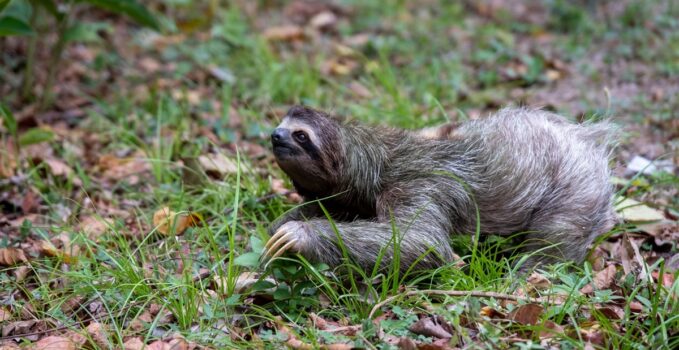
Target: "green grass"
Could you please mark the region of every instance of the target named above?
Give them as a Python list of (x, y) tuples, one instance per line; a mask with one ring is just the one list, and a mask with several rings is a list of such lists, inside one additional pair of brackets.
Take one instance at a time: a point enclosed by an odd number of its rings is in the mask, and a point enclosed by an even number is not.
[[(457, 237), (451, 243), (467, 265), (461, 268), (453, 263), (410, 279), (397, 273), (398, 269), (364, 271), (350, 263), (333, 270), (293, 256), (276, 260), (265, 270), (255, 263), (271, 221), (293, 206), (282, 197), (269, 198), (273, 179), (286, 178), (269, 160), (249, 155), (242, 141), (267, 147), (266, 136), (278, 121), (269, 114), (293, 103), (305, 103), (343, 113), (364, 121), (413, 129), (467, 116), (468, 112), (515, 103), (511, 91), (524, 86), (530, 93), (550, 87), (545, 75), (554, 58), (538, 50), (518, 50), (518, 41), (545, 29), (554, 35), (550, 48), (588, 81), (598, 81), (598, 68), (578, 70), (603, 41), (614, 35), (619, 41), (606, 58), (624, 57), (649, 65), (660, 78), (677, 73), (677, 5), (654, 18), (650, 11), (672, 3), (631, 1), (626, 10), (609, 24), (594, 20), (585, 8), (562, 1), (545, 1), (552, 14), (546, 28), (514, 20), (507, 14), (484, 21), (460, 3), (435, 2), (421, 6), (402, 1), (390, 1), (390, 7), (377, 2), (348, 1), (357, 9), (349, 22), (338, 29), (341, 38), (368, 31), (373, 37), (364, 49), (356, 49), (357, 71), (348, 76), (326, 76), (319, 69), (335, 53), (325, 45), (312, 46), (298, 52), (283, 44), (269, 44), (237, 5), (221, 9), (214, 23), (205, 25), (213, 40), (188, 40), (159, 49), (145, 48), (147, 53), (179, 64), (174, 76), (181, 91), (208, 90), (198, 105), (174, 96), (173, 91), (148, 84), (148, 97), (137, 96), (133, 90), (119, 89), (107, 96), (84, 95), (94, 103), (77, 129), (94, 138), (94, 156), (106, 154), (141, 155), (151, 167), (136, 181), (129, 177), (105, 181), (93, 162), (71, 148), (89, 149), (82, 136), (60, 136), (45, 142), (75, 170), (69, 177), (51, 175), (46, 165), (26, 158), (21, 169), (26, 178), (17, 191), (38, 193), (44, 207), (39, 226), (26, 221), (18, 234), (0, 238), (1, 247), (65, 234), (79, 249), (75, 262), (63, 264), (64, 256), (46, 257), (31, 253), (29, 277), (19, 282), (13, 274), (17, 268), (7, 266), (0, 275), (1, 304), (11, 304), (14, 318), (50, 320), (49, 326), (81, 331), (81, 323), (94, 319), (105, 325), (105, 334), (112, 347), (120, 347), (129, 336), (139, 336), (146, 340), (160, 339), (177, 332), (190, 341), (217, 348), (282, 348), (287, 338), (276, 331), (282, 321), (298, 339), (313, 346), (348, 341), (361, 348), (390, 349), (377, 327), (385, 334), (428, 340), (407, 330), (423, 314), (439, 314), (457, 330), (450, 345), (493, 348), (539, 348), (537, 332), (524, 343), (508, 343), (518, 328), (480, 315), (484, 306), (507, 313), (516, 307), (492, 298), (454, 297), (430, 294), (398, 298), (383, 308), (388, 315), (376, 325), (366, 319), (376, 303), (407, 290), (426, 289), (484, 291), (510, 294), (531, 288), (515, 270), (504, 241), (491, 239), (477, 245), (468, 237)], [(672, 348), (679, 345), (679, 277), (668, 287), (649, 279), (621, 279), (619, 294), (599, 289), (590, 298), (577, 292), (595, 278), (591, 266), (555, 265), (539, 271), (553, 283), (541, 294), (563, 294), (563, 304), (544, 303), (540, 322), (549, 320), (565, 327), (553, 342), (564, 348), (582, 348), (594, 323), (611, 349)], [(206, 221), (178, 236), (163, 236), (153, 225), (153, 212), (167, 205), (172, 211), (199, 212)], [(217, 180), (206, 178), (190, 160), (217, 148), (237, 164), (237, 171)], [(642, 109), (613, 100), (611, 108), (628, 116), (652, 115), (667, 121), (679, 105), (676, 97), (656, 103), (640, 97)], [(363, 325), (356, 335), (348, 337), (312, 327), (311, 314), (349, 325)], [(190, 73), (212, 65), (227, 69), (237, 78), (232, 82), (195, 82)], [(649, 185), (634, 187), (627, 195), (640, 195), (655, 189), (676, 187), (679, 180), (673, 175), (643, 177)], [(89, 237), (79, 225), (85, 215), (111, 219), (101, 237)], [(92, 69), (112, 69), (125, 61), (118, 55), (102, 51)], [(624, 301), (621, 318), (615, 319), (596, 310), (600, 303)], [(259, 272), (260, 280), (246, 290), (236, 290), (238, 277), (249, 270)], [(608, 109), (592, 100), (585, 100), (557, 109), (591, 111)], [(451, 28), (465, 31), (475, 45), (467, 49), (450, 37)], [(357, 97), (348, 85), (357, 80), (371, 92), (371, 97)], [(512, 62), (527, 68), (509, 78), (504, 70)], [(664, 273), (667, 262), (660, 258), (648, 270)], [(658, 31), (645, 31), (642, 20), (657, 20)], [(213, 132), (220, 142), (215, 144), (200, 128)], [(147, 85), (145, 76), (138, 76), (132, 86)], [(631, 310), (629, 300), (640, 303), (642, 311)], [(235, 118), (241, 120), (237, 130), (228, 126)], [(521, 329), (540, 331), (541, 325)], [(196, 278), (206, 269), (208, 278)], [(18, 291), (21, 297), (6, 299)], [(10, 185), (0, 189), (10, 194)], [(677, 208), (676, 198), (668, 207)], [(239, 148), (225, 150), (232, 143)]]

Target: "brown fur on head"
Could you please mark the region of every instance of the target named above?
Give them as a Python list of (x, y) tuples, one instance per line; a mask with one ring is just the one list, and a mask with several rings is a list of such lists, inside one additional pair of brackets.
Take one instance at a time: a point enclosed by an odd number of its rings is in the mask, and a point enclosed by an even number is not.
[(279, 166), (289, 175), (298, 191), (303, 195), (310, 194), (316, 195), (329, 194), (337, 185), (342, 163), (342, 152), (339, 121), (322, 112), (303, 106), (293, 106), (288, 112), (276, 129), (272, 132), (271, 137), (274, 155)]

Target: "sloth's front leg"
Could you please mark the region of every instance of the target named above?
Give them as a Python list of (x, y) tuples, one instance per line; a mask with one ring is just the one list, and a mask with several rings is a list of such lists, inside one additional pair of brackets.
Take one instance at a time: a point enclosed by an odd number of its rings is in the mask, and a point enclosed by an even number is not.
[(266, 244), (262, 257), (264, 261), (278, 257), (287, 252), (299, 253), (311, 261), (325, 263), (332, 267), (338, 267), (347, 256), (364, 269), (372, 269), (378, 263), (383, 268), (391, 265), (394, 257), (394, 248), (398, 245), (400, 268), (405, 271), (414, 263), (420, 268), (432, 268), (452, 260), (452, 252), (445, 237), (439, 237), (444, 231), (433, 225), (405, 224), (394, 227), (391, 223), (361, 220), (352, 222), (334, 222), (338, 233), (326, 219), (313, 219), (306, 221), (290, 221), (280, 226)]

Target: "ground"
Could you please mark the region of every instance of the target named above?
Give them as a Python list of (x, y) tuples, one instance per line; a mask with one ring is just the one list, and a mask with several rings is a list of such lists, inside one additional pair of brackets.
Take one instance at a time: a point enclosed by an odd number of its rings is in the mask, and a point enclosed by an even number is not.
[[(134, 0), (123, 10), (105, 1), (83, 1), (53, 9), (45, 5), (30, 23), (37, 36), (0, 36), (0, 326), (0, 348), (164, 348), (429, 349), (474, 348), (670, 348), (679, 346), (679, 227), (679, 7), (673, 0), (577, 1), (335, 1), (144, 1), (148, 13)], [(344, 269), (332, 271), (291, 255), (264, 268), (258, 261), (270, 222), (301, 200), (273, 160), (267, 136), (291, 104), (303, 103), (366, 122), (416, 128), (480, 118), (503, 106), (529, 105), (554, 110), (576, 121), (608, 119), (620, 127), (619, 143), (611, 157), (621, 222), (593, 246), (586, 264), (548, 266), (528, 276), (516, 275), (501, 239), (490, 238), (477, 245), (465, 235), (451, 241), (461, 260), (417, 278)], [(29, 1), (10, 0), (11, 11)]]

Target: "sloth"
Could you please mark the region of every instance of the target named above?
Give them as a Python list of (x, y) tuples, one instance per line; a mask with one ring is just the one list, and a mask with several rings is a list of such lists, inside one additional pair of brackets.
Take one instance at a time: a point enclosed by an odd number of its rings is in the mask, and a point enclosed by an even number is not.
[(520, 269), (525, 270), (544, 264), (560, 261), (583, 262), (590, 245), (596, 237), (610, 230), (616, 221), (609, 167), (612, 126), (607, 122), (575, 124), (556, 114), (537, 109), (521, 108), (505, 108), (491, 116), (456, 125), (418, 131), (410, 131), (349, 121), (303, 106), (293, 106), (270, 136), (276, 161), (306, 202), (272, 223), (262, 259), (266, 262), (287, 252), (295, 252), (314, 262), (321, 262), (333, 267), (340, 266), (347, 258), (365, 269), (387, 268), (398, 253), (399, 270), (433, 269), (453, 261), (455, 256), (449, 242), (451, 235), (474, 233), (478, 229), (482, 235), (519, 235), (518, 249), (528, 255)]

